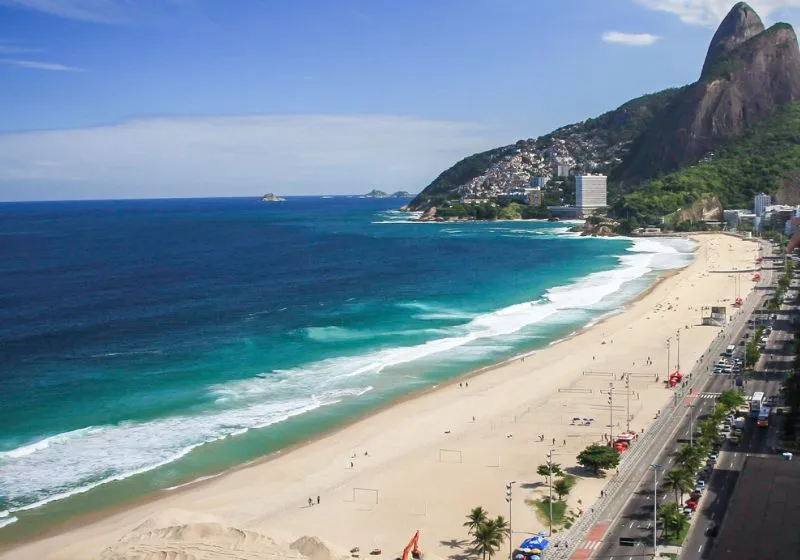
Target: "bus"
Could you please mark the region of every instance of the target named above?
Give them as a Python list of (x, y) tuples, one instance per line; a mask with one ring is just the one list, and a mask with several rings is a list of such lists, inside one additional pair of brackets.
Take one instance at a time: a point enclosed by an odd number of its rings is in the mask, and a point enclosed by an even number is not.
[(757, 418), (762, 408), (764, 399), (764, 392), (755, 392), (752, 396), (750, 400), (750, 418)]
[(766, 407), (762, 407), (758, 414), (757, 423), (757, 427), (769, 427), (769, 417), (770, 411), (769, 407), (764, 406)]
[(724, 354), (724, 355), (728, 357), (732, 357), (736, 349), (736, 345), (730, 344), (732, 345), (727, 346), (726, 350)]

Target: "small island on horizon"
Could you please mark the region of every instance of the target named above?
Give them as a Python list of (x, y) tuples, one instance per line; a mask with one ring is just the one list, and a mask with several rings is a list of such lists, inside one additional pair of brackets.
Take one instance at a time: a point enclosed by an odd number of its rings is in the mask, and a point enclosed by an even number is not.
[(415, 195), (406, 191), (397, 191), (390, 194), (380, 190), (374, 189), (368, 193), (364, 195), (364, 198), (389, 198), (393, 199), (402, 198), (413, 198)]
[(280, 196), (273, 193), (266, 193), (261, 199), (262, 202), (281, 202), (286, 201), (286, 199)]

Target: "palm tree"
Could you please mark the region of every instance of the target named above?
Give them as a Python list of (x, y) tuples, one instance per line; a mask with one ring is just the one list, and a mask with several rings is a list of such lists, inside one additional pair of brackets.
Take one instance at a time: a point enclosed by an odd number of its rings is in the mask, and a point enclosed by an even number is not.
[(677, 453), (677, 463), (680, 465), (685, 467), (690, 470), (694, 470), (699, 467), (701, 460), (698, 447), (685, 446), (681, 447)]
[(500, 547), (504, 539), (507, 528), (507, 522), (501, 517), (494, 520), (489, 520), (479, 524), (474, 531), (473, 542), (476, 551), (482, 554), (483, 559), (486, 560), (487, 556), (491, 559), (494, 554)]
[(658, 517), (663, 521), (663, 532), (665, 537), (667, 536), (671, 529), (675, 529), (679, 524), (679, 518), (683, 517), (678, 508), (678, 505), (674, 502), (669, 502), (659, 507)]
[(477, 506), (471, 509), (467, 517), (467, 521), (462, 524), (468, 529), (468, 534), (475, 534), (478, 528), (489, 520), (487, 511), (481, 506)]
[(692, 488), (692, 478), (690, 472), (684, 469), (680, 468), (671, 470), (664, 476), (663, 481), (665, 489), (675, 492), (676, 500), (679, 504), (683, 502), (683, 492), (689, 492)]
[(502, 515), (501, 515), (490, 521), (494, 526), (496, 530), (500, 532), (501, 538), (501, 544), (504, 539), (505, 541), (505, 536), (510, 536), (510, 526), (508, 521), (506, 521)]

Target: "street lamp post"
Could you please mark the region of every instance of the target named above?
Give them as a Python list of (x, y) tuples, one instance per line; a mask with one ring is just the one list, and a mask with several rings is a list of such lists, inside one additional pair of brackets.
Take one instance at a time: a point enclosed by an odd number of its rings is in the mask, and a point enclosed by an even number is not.
[(513, 560), (512, 527), (512, 486), (517, 481), (509, 481), (506, 486), (506, 500), (509, 505), (509, 560)]
[(669, 379), (670, 371), (670, 353), (671, 341), (671, 337), (668, 337), (666, 343), (667, 341), (667, 365), (666, 378)]
[(610, 421), (609, 444), (613, 446), (613, 430), (614, 426), (613, 419), (613, 393), (614, 387), (613, 383), (609, 383), (609, 395), (608, 400), (610, 417)]
[(660, 465), (654, 463), (649, 466), (653, 469), (654, 477), (654, 486), (653, 490), (654, 492), (653, 497), (654, 501), (653, 512), (654, 517), (653, 534), (653, 557), (657, 558), (658, 554), (657, 549), (657, 471), (660, 467)]
[(627, 401), (626, 418), (626, 428), (629, 433), (630, 431), (630, 373), (624, 374), (625, 378), (625, 384)]
[(693, 447), (693, 416), (694, 404), (691, 404), (687, 406), (690, 410), (690, 434), (689, 432), (690, 438), (690, 447)]
[(678, 330), (676, 334), (677, 340), (677, 347), (676, 366), (676, 370), (680, 372), (680, 330)]
[(552, 536), (553, 505), (552, 496), (552, 448), (548, 452), (548, 460), (547, 458), (549, 475), (548, 477), (549, 483), (549, 535), (547, 536)]

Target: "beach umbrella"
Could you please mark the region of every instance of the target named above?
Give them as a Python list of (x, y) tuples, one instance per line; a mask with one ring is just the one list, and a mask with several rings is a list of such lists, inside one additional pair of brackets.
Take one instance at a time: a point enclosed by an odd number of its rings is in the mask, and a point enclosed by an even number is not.
[(531, 558), (531, 560), (541, 560), (541, 557), (538, 555), (532, 555)]
[(530, 551), (534, 554), (541, 554), (542, 551), (539, 549), (537, 548), (535, 548)]

